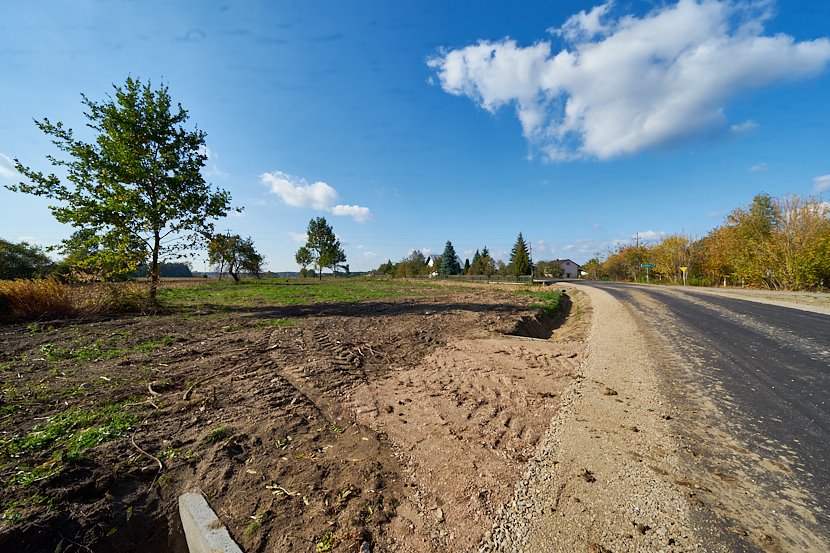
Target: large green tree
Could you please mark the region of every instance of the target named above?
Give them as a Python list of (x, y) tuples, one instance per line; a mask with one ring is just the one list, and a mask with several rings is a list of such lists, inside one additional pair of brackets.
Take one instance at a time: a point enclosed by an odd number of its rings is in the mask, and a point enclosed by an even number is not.
[(322, 268), (331, 268), (336, 276), (336, 269), (338, 265), (346, 262), (346, 256), (344, 251), (332, 228), (323, 217), (318, 217), (310, 220), (307, 232), (307, 242), (305, 246), (311, 256), (311, 261), (318, 267), (319, 277), (322, 280)]
[(526, 243), (521, 232), (520, 232), (512, 249), (509, 264), (511, 274), (515, 276), (532, 275), (532, 262), (528, 245)]
[(67, 157), (63, 160), (50, 155), (46, 158), (66, 175), (62, 178), (29, 168), (16, 159), (16, 169), (29, 181), (7, 187), (12, 190), (55, 199), (60, 203), (50, 208), (58, 221), (93, 231), (93, 241), (100, 246), (88, 260), (117, 273), (129, 273), (148, 258), (151, 300), (155, 301), (159, 277), (160, 259), (194, 247), (213, 234), (212, 220), (226, 215), (230, 207), (230, 195), (225, 191), (212, 189), (200, 173), (206, 161), (204, 131), (185, 129), (188, 113), (180, 104), (174, 105), (166, 85), (155, 88), (129, 76), (123, 86), (113, 85), (114, 94), (99, 102), (82, 95), (87, 125), (95, 134), (94, 142), (88, 143), (76, 138), (72, 130), (45, 118), (35, 123)]
[(312, 255), (308, 248), (302, 245), (295, 254), (295, 260), (297, 264), (301, 266), (301, 270), (300, 275), (303, 278), (307, 277), (308, 271), (307, 267), (312, 264), (314, 260)]
[(31, 245), (26, 242), (14, 243), (0, 239), (0, 279), (27, 279), (44, 277), (52, 270), (55, 264), (50, 260), (40, 247)]
[(211, 265), (218, 268), (220, 273), (226, 270), (234, 279), (237, 284), (240, 280), (240, 273), (245, 272), (260, 278), (264, 257), (256, 251), (251, 237), (243, 239), (238, 235), (228, 234), (214, 236), (208, 246), (208, 260)]
[(441, 261), (439, 271), (440, 276), (444, 276), (457, 275), (461, 273), (461, 269), (458, 257), (451, 242), (447, 241), (441, 257)]

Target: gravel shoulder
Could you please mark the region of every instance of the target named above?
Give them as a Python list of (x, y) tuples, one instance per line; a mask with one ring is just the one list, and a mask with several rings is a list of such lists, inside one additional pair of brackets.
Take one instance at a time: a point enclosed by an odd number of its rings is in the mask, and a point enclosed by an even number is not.
[(713, 550), (702, 545), (703, 530), (693, 516), (690, 498), (695, 492), (684, 483), (678, 454), (682, 440), (672, 430), (673, 409), (660, 394), (654, 364), (645, 341), (633, 319), (622, 305), (605, 292), (588, 287), (567, 285), (590, 298), (594, 314), (589, 336), (587, 356), (562, 398), (561, 409), (553, 419), (538, 453), (530, 462), (523, 478), (515, 488), (513, 498), (502, 511), (489, 541), (482, 551), (682, 551)]

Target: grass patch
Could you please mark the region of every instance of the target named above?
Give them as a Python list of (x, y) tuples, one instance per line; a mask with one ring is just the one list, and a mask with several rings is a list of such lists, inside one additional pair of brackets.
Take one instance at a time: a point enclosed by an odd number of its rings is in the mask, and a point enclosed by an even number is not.
[(539, 300), (539, 302), (533, 303), (532, 307), (539, 310), (544, 315), (550, 317), (555, 316), (560, 306), (560, 301), (563, 293), (556, 291), (544, 291), (528, 289), (524, 289), (516, 291), (517, 294), (528, 296)]
[(44, 355), (46, 360), (53, 363), (63, 360), (90, 361), (108, 359), (121, 356), (127, 353), (127, 349), (111, 348), (104, 348), (102, 339), (98, 339), (89, 344), (67, 349), (57, 347), (53, 344), (49, 343), (45, 344), (40, 347), (39, 352)]
[(147, 352), (154, 351), (158, 349), (162, 346), (170, 345), (176, 342), (175, 338), (167, 334), (165, 337), (159, 340), (155, 340), (133, 346), (132, 350), (139, 352)]
[(230, 436), (232, 431), (226, 426), (223, 425), (216, 428), (212, 431), (208, 435), (204, 440), (207, 444), (214, 444)]
[(321, 281), (313, 279), (270, 279), (243, 281), (238, 285), (229, 280), (201, 282), (191, 286), (164, 288), (159, 291), (159, 299), (168, 308), (176, 309), (208, 307), (213, 308), (253, 307), (342, 302), (349, 303), (368, 299), (414, 297), (427, 295), (441, 289), (436, 284), (405, 281), (363, 278), (325, 278)]
[[(65, 464), (77, 462), (84, 458), (87, 451), (101, 443), (125, 436), (131, 429), (136, 420), (135, 416), (123, 412), (121, 405), (109, 405), (94, 411), (82, 409), (70, 409), (55, 415), (26, 434), (0, 440), (0, 460), (5, 464), (14, 462), (16, 470), (11, 482), (23, 486), (58, 473), (64, 468)], [(39, 459), (40, 464), (30, 465), (35, 459)]]
[(281, 318), (272, 318), (270, 319), (259, 319), (256, 324), (260, 327), (284, 328), (288, 328), (296, 326), (296, 322), (293, 320)]

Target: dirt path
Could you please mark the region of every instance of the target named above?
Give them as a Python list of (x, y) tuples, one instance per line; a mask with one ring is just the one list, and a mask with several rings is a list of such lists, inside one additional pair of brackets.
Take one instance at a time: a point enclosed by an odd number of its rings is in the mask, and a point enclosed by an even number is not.
[(677, 453), (682, 444), (669, 425), (674, 410), (662, 400), (648, 349), (633, 320), (621, 305), (604, 292), (585, 287), (578, 287), (589, 296), (594, 310), (586, 362), (579, 369), (576, 380), (565, 392), (560, 412), (553, 418), (540, 452), (530, 463), (485, 550), (492, 551), (691, 551), (704, 549), (696, 537), (699, 533), (692, 518), (689, 499), (695, 492), (684, 480)]

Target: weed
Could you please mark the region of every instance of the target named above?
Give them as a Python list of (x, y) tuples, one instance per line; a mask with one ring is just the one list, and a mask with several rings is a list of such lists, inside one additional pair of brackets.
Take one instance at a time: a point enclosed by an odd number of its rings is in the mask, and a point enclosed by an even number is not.
[(3, 522), (9, 525), (15, 525), (23, 519), (23, 516), (19, 506), (18, 502), (15, 501), (3, 510), (1, 518)]
[(296, 323), (292, 320), (280, 318), (276, 318), (272, 319), (259, 319), (256, 324), (260, 327), (266, 327), (285, 328), (294, 327)]
[(155, 340), (140, 344), (137, 345), (132, 348), (134, 351), (143, 352), (148, 352), (157, 350), (161, 346), (169, 345), (176, 342), (175, 338), (169, 335), (167, 335), (160, 340)]
[(276, 446), (282, 450), (285, 450), (290, 444), (292, 440), (292, 436), (288, 435), (284, 438), (282, 438), (277, 441)]
[(246, 527), (245, 534), (250, 536), (254, 534), (259, 531), (266, 520), (267, 520), (269, 514), (267, 511), (251, 517), (253, 521)]
[(323, 535), (316, 545), (316, 553), (324, 553), (332, 550), (335, 544), (337, 537), (333, 532), (329, 530)]
[(561, 298), (561, 293), (556, 291), (541, 291), (524, 289), (516, 292), (518, 294), (529, 296), (543, 301), (540, 303), (531, 304), (533, 308), (538, 310), (546, 316), (553, 317), (558, 311)]
[(226, 426), (222, 425), (214, 429), (204, 440), (207, 444), (214, 444), (226, 438), (231, 435), (231, 430)]
[(6, 372), (11, 370), (12, 368), (10, 363), (0, 363), (0, 372)]
[(46, 325), (37, 322), (33, 322), (26, 325), (28, 332), (32, 334), (41, 333), (47, 333), (56, 331), (54, 325)]
[(90, 344), (84, 345), (69, 349), (60, 348), (50, 343), (44, 344), (39, 348), (39, 352), (44, 355), (45, 359), (51, 363), (69, 359), (81, 361), (91, 361), (103, 359), (109, 359), (124, 355), (128, 351), (123, 349), (104, 349), (102, 340), (98, 339)]
[(100, 443), (124, 436), (131, 428), (135, 420), (134, 416), (123, 413), (118, 405), (110, 405), (96, 411), (89, 411), (81, 409), (71, 409), (55, 415), (25, 435), (12, 437), (0, 440), (0, 460), (33, 459), (38, 455), (52, 450), (51, 457), (37, 466), (29, 466), (24, 462), (17, 464), (15, 475), (11, 480), (16, 484), (26, 486), (34, 482), (61, 472), (65, 462), (76, 462), (83, 458), (86, 452)]
[(67, 317), (72, 315), (76, 312), (71, 300), (70, 288), (52, 279), (44, 279), (40, 280), (26, 280), (0, 281), (0, 316), (9, 316), (27, 318), (34, 318), (44, 316)]

